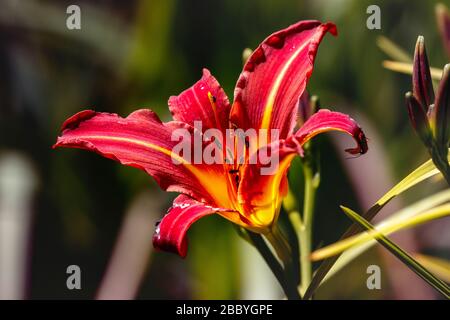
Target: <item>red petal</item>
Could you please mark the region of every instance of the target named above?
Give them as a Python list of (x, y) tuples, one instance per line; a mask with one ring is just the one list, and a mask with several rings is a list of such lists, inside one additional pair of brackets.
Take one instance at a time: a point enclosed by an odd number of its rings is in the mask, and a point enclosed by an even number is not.
[(172, 207), (168, 211), (168, 212), (157, 225), (155, 233), (153, 237), (153, 244), (155, 248), (165, 251), (176, 253), (185, 258), (187, 251), (187, 239), (186, 235), (187, 231), (192, 224), (199, 219), (207, 215), (215, 213), (218, 209), (213, 208), (202, 203), (181, 195), (175, 199)]
[(328, 30), (335, 35), (336, 31), (335, 25), (331, 23), (322, 24), (318, 21), (302, 21), (283, 30), (276, 32), (264, 40), (253, 53), (247, 61), (236, 85), (234, 102), (231, 115), (231, 120), (237, 127), (245, 129), (251, 128), (280, 129), (280, 138), (286, 138), (293, 130), (295, 123), (298, 99), (302, 94), (313, 69), (313, 64), (319, 43)]
[(203, 129), (216, 128), (223, 130), (227, 129), (229, 125), (229, 119), (230, 105), (227, 96), (215, 78), (210, 73), (207, 69), (204, 69), (202, 78), (190, 88), (184, 91), (180, 95), (170, 97), (169, 102), (169, 108), (173, 115), (174, 119), (187, 123), (193, 126), (195, 121), (201, 121)]
[(434, 103), (434, 93), (433, 86), (427, 54), (424, 40), (423, 36), (419, 36), (417, 40), (415, 49), (413, 67), (412, 81), (414, 97), (418, 100), (425, 113), (430, 105)]
[[(280, 140), (272, 143), (259, 149), (257, 153), (253, 156), (259, 161), (253, 160), (252, 164), (246, 164), (243, 170), (242, 176), (238, 191), (238, 198), (244, 212), (245, 217), (250, 221), (254, 228), (263, 228), (269, 226), (276, 220), (283, 197), (287, 194), (288, 186), (286, 182), (286, 176), (292, 160), (296, 154), (303, 155), (303, 146), (309, 139), (322, 132), (335, 130), (347, 133), (353, 136), (359, 146), (353, 149), (348, 149), (345, 151), (355, 154), (359, 153), (364, 154), (367, 150), (367, 142), (363, 132), (356, 122), (347, 115), (337, 112), (332, 112), (328, 110), (322, 110), (312, 115), (305, 123), (295, 134), (290, 136), (285, 140)], [(261, 152), (273, 157), (273, 161), (278, 161), (278, 166), (276, 162), (272, 162), (265, 165), (261, 163)], [(273, 168), (270, 174), (261, 172), (262, 168)]]
[(345, 114), (324, 109), (320, 110), (307, 120), (303, 126), (293, 135), (288, 138), (286, 142), (288, 144), (293, 144), (302, 146), (309, 140), (316, 135), (324, 132), (333, 131), (338, 131), (346, 133), (352, 136), (358, 145), (354, 148), (344, 150), (352, 154), (362, 154), (366, 153), (368, 149), (367, 142), (365, 135), (360, 127), (352, 118)]
[[(177, 158), (181, 163), (185, 160), (170, 151), (179, 141), (172, 141), (171, 136), (173, 130), (177, 128), (191, 129), (188, 125), (177, 122), (162, 123), (154, 112), (147, 110), (139, 110), (130, 114), (126, 119), (115, 114), (103, 113), (87, 110), (70, 117), (63, 125), (62, 133), (54, 147), (68, 147), (85, 149), (96, 152), (105, 157), (118, 161), (123, 164), (142, 169), (152, 176), (164, 190), (185, 193), (199, 200), (211, 203), (215, 203), (205, 188), (209, 180), (220, 175), (212, 175), (218, 167), (221, 175), (223, 166), (210, 166), (206, 168), (200, 165), (183, 164), (175, 164), (171, 158)], [(221, 183), (216, 181), (216, 188), (220, 191)], [(224, 179), (224, 187), (226, 191), (226, 184)]]

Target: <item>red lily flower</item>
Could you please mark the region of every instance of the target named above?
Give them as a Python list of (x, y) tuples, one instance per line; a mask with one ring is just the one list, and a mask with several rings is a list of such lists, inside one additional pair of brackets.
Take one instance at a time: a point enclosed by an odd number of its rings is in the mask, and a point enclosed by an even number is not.
[[(169, 105), (174, 121), (163, 123), (151, 110), (137, 110), (124, 119), (117, 115), (86, 110), (71, 117), (63, 124), (62, 133), (54, 147), (70, 147), (90, 150), (126, 165), (140, 168), (153, 177), (164, 190), (181, 193), (158, 225), (153, 241), (156, 248), (177, 253), (184, 258), (187, 250), (186, 232), (192, 223), (204, 216), (216, 213), (241, 226), (255, 232), (267, 233), (276, 221), (282, 200), (287, 191), (287, 171), (294, 156), (302, 153), (302, 146), (314, 136), (325, 131), (336, 130), (352, 135), (358, 144), (355, 148), (345, 150), (353, 154), (367, 152), (367, 143), (363, 132), (354, 120), (341, 113), (322, 110), (311, 116), (297, 132), (293, 133), (296, 120), (298, 101), (312, 72), (314, 59), (320, 42), (327, 31), (336, 34), (336, 27), (330, 23), (322, 24), (317, 21), (302, 21), (271, 35), (262, 42), (249, 58), (237, 82), (234, 101), (232, 106), (216, 79), (205, 68), (202, 78), (190, 88), (169, 100)], [(215, 128), (223, 132), (228, 128), (255, 129), (279, 129), (279, 139), (268, 138), (267, 143), (259, 143), (254, 154), (246, 153), (245, 161), (241, 164), (235, 158), (230, 162), (219, 164), (192, 163), (172, 150), (178, 142), (171, 139), (174, 130), (184, 128), (195, 134), (194, 121), (201, 121), (203, 133), (208, 129)], [(262, 162), (250, 163), (249, 158), (263, 151), (263, 147), (279, 157), (279, 165), (272, 175), (261, 174)]]

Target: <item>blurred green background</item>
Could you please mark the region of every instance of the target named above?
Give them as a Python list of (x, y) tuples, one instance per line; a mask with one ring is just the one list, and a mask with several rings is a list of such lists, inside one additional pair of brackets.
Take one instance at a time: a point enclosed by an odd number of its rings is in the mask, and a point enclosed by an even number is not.
[[(237, 234), (231, 224), (219, 217), (202, 218), (190, 231), (189, 253), (185, 261), (172, 254), (153, 252), (151, 245), (153, 225), (170, 206), (174, 195), (161, 192), (152, 179), (136, 169), (124, 167), (91, 153), (74, 150), (51, 150), (62, 122), (76, 112), (89, 108), (126, 115), (136, 109), (147, 107), (157, 112), (163, 120), (170, 120), (166, 99), (187, 88), (200, 78), (202, 68), (206, 67), (215, 75), (231, 98), (235, 82), (241, 70), (243, 48), (255, 48), (267, 35), (302, 19), (315, 19), (337, 23), (338, 38), (327, 36), (320, 47), (313, 76), (308, 86), (310, 92), (320, 96), (322, 106), (349, 113), (363, 124), (369, 139), (369, 154), (357, 159), (348, 159), (338, 144), (342, 137), (338, 135), (320, 137), (322, 176), (314, 228), (315, 247), (336, 241), (350, 223), (337, 207), (342, 203), (361, 212), (406, 174), (427, 159), (426, 152), (410, 127), (403, 99), (404, 93), (410, 89), (410, 77), (382, 69), (381, 62), (388, 57), (375, 44), (380, 35), (388, 37), (412, 55), (417, 35), (424, 35), (432, 67), (442, 68), (448, 60), (436, 26), (433, 1), (287, 0), (187, 0), (19, 1), (5, 0), (0, 3), (0, 173), (0, 203), (9, 203), (21, 216), (0, 215), (0, 221), (16, 220), (18, 234), (2, 238), (3, 252), (12, 251), (19, 255), (17, 268), (0, 270), (4, 279), (23, 279), (10, 284), (19, 298), (167, 298), (281, 298), (280, 289), (260, 258)], [(319, 293), (317, 298), (340, 298), (365, 299), (419, 297), (434, 298), (433, 293), (407, 269), (400, 266), (381, 249), (375, 249), (362, 256), (327, 283)], [(400, 234), (399, 240), (405, 247), (450, 258), (449, 240), (441, 221)], [(383, 290), (369, 291), (366, 286), (366, 266), (374, 263), (383, 265)], [(404, 204), (431, 193), (443, 185), (424, 184), (387, 209), (387, 214)], [(75, 3), (81, 7), (81, 30), (67, 30), (66, 25), (66, 7)], [(381, 30), (366, 29), (366, 7), (375, 3), (381, 7)], [(82, 273), (82, 290), (68, 290), (66, 268), (73, 264), (80, 266)], [(291, 169), (291, 187), (296, 195), (302, 195), (298, 161)], [(444, 240), (433, 237), (440, 232)]]

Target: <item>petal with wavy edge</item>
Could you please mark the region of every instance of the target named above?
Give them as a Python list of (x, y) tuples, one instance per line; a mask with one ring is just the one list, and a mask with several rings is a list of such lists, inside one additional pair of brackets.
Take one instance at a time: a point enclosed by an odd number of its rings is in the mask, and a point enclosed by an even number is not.
[(231, 122), (236, 126), (243, 129), (255, 128), (272, 129), (280, 129), (280, 139), (286, 138), (292, 131), (295, 125), (298, 99), (302, 94), (313, 69), (313, 65), (318, 46), (326, 32), (336, 35), (336, 28), (334, 24), (330, 23), (323, 24), (318, 21), (301, 21), (285, 29), (272, 34), (257, 47), (247, 61), (236, 85), (235, 92), (235, 97), (230, 118)]
[(203, 69), (203, 75), (201, 79), (190, 88), (184, 91), (180, 95), (170, 97), (168, 102), (170, 110), (175, 120), (181, 121), (194, 126), (194, 121), (201, 121), (203, 130), (211, 128), (216, 128), (223, 131), (229, 127), (229, 119), (230, 105), (227, 97), (224, 91), (218, 82), (207, 69)]
[(203, 164), (195, 165), (171, 151), (178, 141), (172, 141), (172, 132), (176, 129), (185, 129), (191, 132), (193, 128), (188, 125), (180, 122), (162, 123), (155, 113), (145, 108), (134, 112), (125, 119), (115, 114), (97, 112), (90, 110), (83, 111), (71, 117), (63, 124), (62, 133), (53, 147), (67, 147), (84, 149), (96, 152), (105, 157), (118, 161), (123, 164), (144, 170), (155, 179), (162, 189), (186, 194), (198, 200), (215, 205), (227, 205), (227, 185), (222, 165), (207, 165)]
[(323, 108), (311, 116), (297, 132), (289, 137), (286, 141), (287, 144), (303, 146), (306, 142), (318, 134), (330, 131), (338, 131), (346, 133), (352, 136), (357, 143), (357, 147), (346, 149), (345, 151), (351, 154), (362, 154), (366, 153), (368, 149), (366, 137), (360, 126), (348, 115), (338, 112), (331, 111)]

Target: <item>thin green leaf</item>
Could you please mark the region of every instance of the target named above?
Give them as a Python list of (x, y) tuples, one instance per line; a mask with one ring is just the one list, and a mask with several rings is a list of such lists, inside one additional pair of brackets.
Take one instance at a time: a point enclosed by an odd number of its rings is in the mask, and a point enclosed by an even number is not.
[[(379, 243), (381, 244), (406, 265), (419, 276), (445, 297), (450, 300), (450, 287), (443, 281), (439, 279), (430, 272), (417, 261), (406, 252), (393, 242), (382, 234), (378, 233), (374, 234)], [(355, 212), (348, 208), (341, 206), (341, 208), (345, 214), (360, 226), (370, 232), (373, 232), (375, 229), (369, 222)]]
[(431, 159), (426, 162), (420, 166), (407, 176), (384, 195), (378, 200), (372, 208), (378, 206), (383, 206), (388, 203), (391, 199), (412, 187), (417, 184), (440, 172), (436, 167)]
[[(409, 219), (417, 214), (435, 207), (443, 203), (450, 201), (450, 189), (446, 189), (419, 201), (391, 215), (375, 226), (378, 228), (385, 224), (389, 224), (396, 220)], [(323, 280), (322, 284), (332, 277), (361, 254), (375, 245), (378, 242), (372, 238), (371, 240), (359, 245), (357, 245), (342, 253), (336, 262)]]
[(393, 219), (388, 223), (384, 223), (374, 228), (373, 231), (361, 233), (339, 241), (326, 247), (319, 249), (312, 253), (311, 258), (314, 262), (320, 260), (339, 254), (348, 249), (354, 246), (366, 243), (380, 235), (388, 235), (398, 231), (410, 228), (433, 220), (448, 216), (450, 215), (450, 202), (432, 209), (413, 216), (406, 219)]
[(398, 61), (406, 63), (411, 63), (413, 60), (412, 56), (408, 53), (402, 48), (392, 41), (386, 37), (382, 36), (379, 36), (376, 41), (376, 43), (381, 50), (392, 59)]
[[(386, 69), (396, 72), (405, 74), (412, 75), (413, 71), (413, 67), (412, 63), (407, 63), (395, 61), (387, 60), (382, 61), (382, 66)], [(433, 67), (430, 67), (431, 78), (434, 80), (440, 80), (442, 76), (442, 69), (437, 68)]]

